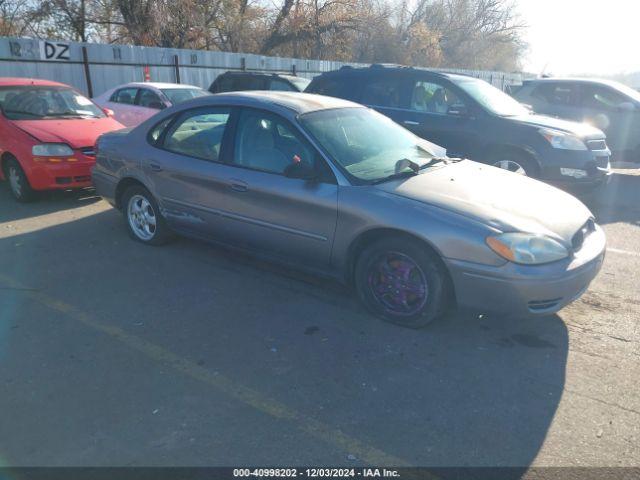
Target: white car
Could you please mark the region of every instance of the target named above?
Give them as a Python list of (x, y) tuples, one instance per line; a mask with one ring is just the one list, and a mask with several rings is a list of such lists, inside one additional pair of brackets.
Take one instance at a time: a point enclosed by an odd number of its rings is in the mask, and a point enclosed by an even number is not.
[(94, 102), (102, 108), (111, 109), (114, 113), (114, 118), (127, 127), (132, 127), (136, 126), (152, 116), (160, 110), (193, 98), (210, 95), (207, 91), (192, 85), (150, 82), (132, 82), (108, 90), (98, 97), (93, 98)]

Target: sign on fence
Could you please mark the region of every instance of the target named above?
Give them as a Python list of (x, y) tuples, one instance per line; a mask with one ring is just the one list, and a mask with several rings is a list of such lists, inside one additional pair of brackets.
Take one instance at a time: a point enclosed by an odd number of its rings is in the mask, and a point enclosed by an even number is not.
[(68, 61), (71, 59), (70, 54), (70, 44), (64, 42), (40, 41), (40, 57), (42, 60), (63, 61)]

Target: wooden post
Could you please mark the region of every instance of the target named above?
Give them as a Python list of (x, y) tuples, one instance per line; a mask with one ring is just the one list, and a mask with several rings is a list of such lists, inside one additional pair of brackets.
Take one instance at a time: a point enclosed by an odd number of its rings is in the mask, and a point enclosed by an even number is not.
[(176, 83), (180, 84), (181, 83), (179, 65), (179, 58), (177, 54), (175, 55), (174, 56), (174, 63), (175, 75), (175, 79)]
[(86, 46), (82, 46), (82, 50), (83, 62), (85, 77), (87, 86), (87, 90), (89, 98), (93, 98), (93, 89), (91, 77), (87, 50)]

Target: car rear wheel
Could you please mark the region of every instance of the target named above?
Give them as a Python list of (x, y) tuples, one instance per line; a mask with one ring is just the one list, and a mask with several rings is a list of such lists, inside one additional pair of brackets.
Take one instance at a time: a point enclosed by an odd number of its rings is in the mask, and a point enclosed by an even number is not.
[(359, 298), (371, 312), (384, 320), (410, 328), (421, 328), (431, 323), (442, 314), (446, 306), (446, 275), (434, 255), (418, 242), (401, 238), (390, 238), (378, 241), (367, 247), (358, 258), (355, 269), (355, 285)]
[(20, 202), (28, 202), (33, 200), (35, 196), (35, 192), (31, 187), (24, 171), (16, 159), (9, 159), (6, 164), (5, 169), (5, 177), (9, 185), (10, 191), (15, 199)]
[(494, 161), (491, 165), (523, 176), (536, 177), (537, 175), (537, 168), (533, 161), (521, 154), (514, 152), (509, 152), (498, 155), (499, 159)]
[(129, 187), (124, 193), (122, 205), (124, 205), (123, 213), (125, 218), (128, 231), (130, 235), (133, 239), (146, 244), (153, 245), (161, 245), (167, 242), (171, 237), (171, 232), (160, 212), (158, 205), (154, 198), (146, 188), (137, 185)]

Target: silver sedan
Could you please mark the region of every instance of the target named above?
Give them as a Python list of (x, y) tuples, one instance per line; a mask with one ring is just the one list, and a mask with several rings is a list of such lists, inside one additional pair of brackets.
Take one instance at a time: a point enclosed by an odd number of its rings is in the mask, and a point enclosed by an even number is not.
[(454, 304), (515, 315), (552, 314), (579, 297), (602, 267), (606, 237), (588, 209), (573, 196), (534, 180), (479, 163), (444, 158), (441, 150), (372, 110), (350, 102), (316, 95), (268, 92), (247, 92), (203, 97), (166, 109), (132, 130), (105, 134), (99, 140), (93, 179), (97, 192), (122, 212), (131, 238), (154, 246), (168, 241), (175, 232), (257, 253), (295, 267), (330, 275), (354, 286), (358, 296), (370, 311), (389, 321), (412, 327), (425, 326)]

